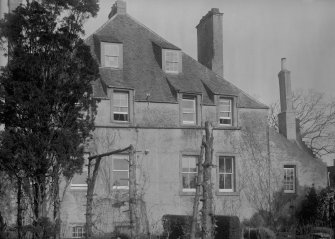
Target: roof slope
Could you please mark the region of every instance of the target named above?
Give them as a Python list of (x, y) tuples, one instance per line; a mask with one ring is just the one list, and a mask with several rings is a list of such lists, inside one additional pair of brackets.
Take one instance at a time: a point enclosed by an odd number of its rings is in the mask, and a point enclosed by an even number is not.
[(100, 80), (94, 83), (95, 96), (100, 97), (106, 97), (106, 91), (107, 87), (129, 88), (135, 90), (135, 101), (147, 101), (147, 94), (150, 94), (149, 102), (164, 102), (177, 103), (176, 92), (202, 93), (203, 97), (203, 103), (209, 105), (213, 105), (213, 95), (217, 94), (238, 96), (237, 106), (244, 108), (267, 108), (267, 106), (257, 101), (249, 96), (232, 84), (219, 76), (186, 54), (182, 52), (182, 73), (177, 75), (167, 74), (162, 70), (160, 61), (161, 55), (160, 49), (179, 49), (138, 22), (128, 15), (117, 15), (113, 17), (93, 34), (86, 39), (86, 43), (91, 47), (92, 53), (95, 58), (100, 65), (100, 42), (122, 42), (123, 46), (123, 70), (118, 70), (105, 67), (100, 67)]

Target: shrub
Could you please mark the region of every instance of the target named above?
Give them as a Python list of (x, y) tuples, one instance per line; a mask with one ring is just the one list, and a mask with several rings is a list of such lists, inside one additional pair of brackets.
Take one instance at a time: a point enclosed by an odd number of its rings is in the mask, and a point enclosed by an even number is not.
[(181, 215), (164, 215), (162, 219), (163, 223), (164, 233), (167, 237), (171, 239), (178, 238), (184, 238), (190, 232), (191, 220), (191, 216)]
[(236, 216), (215, 216), (216, 224), (217, 227), (216, 228), (215, 238), (223, 238), (236, 239), (240, 239), (241, 237), (241, 230), (239, 218)]
[[(179, 215), (164, 215), (162, 220), (163, 220), (164, 235), (168, 236), (169, 239), (182, 238), (189, 238), (190, 231), (191, 227), (191, 216)], [(240, 239), (241, 237), (241, 230), (239, 218), (236, 216), (215, 216), (216, 228), (215, 234), (215, 238)]]
[(245, 231), (244, 229), (243, 238), (248, 239), (276, 239), (276, 234), (271, 230), (267, 228), (263, 227), (260, 227), (256, 228), (247, 228)]

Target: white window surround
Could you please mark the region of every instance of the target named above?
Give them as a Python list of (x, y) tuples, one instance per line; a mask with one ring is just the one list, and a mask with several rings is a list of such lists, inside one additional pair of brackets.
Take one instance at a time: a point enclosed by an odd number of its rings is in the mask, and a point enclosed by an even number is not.
[[(112, 155), (112, 171), (113, 185), (113, 189), (129, 189), (129, 156), (127, 155), (119, 154), (115, 155)], [(126, 181), (126, 183), (120, 183), (124, 185), (118, 185), (118, 184), (123, 181)], [(119, 161), (118, 165), (117, 162), (117, 161)]]
[(114, 91), (113, 94), (112, 98), (113, 98), (112, 102), (113, 106), (113, 120), (119, 122), (129, 122), (129, 92), (125, 91)]
[(184, 95), (182, 97), (181, 107), (182, 113), (181, 111), (182, 122), (183, 124), (188, 125), (196, 125), (197, 123), (197, 100), (196, 96)]
[(219, 192), (234, 192), (235, 190), (235, 157), (233, 156), (224, 156), (222, 155), (218, 157), (218, 162), (219, 166), (218, 168)]
[(232, 99), (223, 97), (220, 97), (219, 100), (219, 124), (223, 126), (232, 126), (233, 122), (232, 116), (233, 117), (232, 103)]
[(284, 193), (295, 193), (296, 191), (296, 166), (294, 165), (284, 165), (284, 178), (283, 183), (284, 189)]
[(102, 67), (121, 68), (122, 68), (123, 63), (122, 65), (123, 58), (122, 54), (123, 54), (122, 44), (118, 43), (102, 42), (101, 43), (101, 63)]
[(182, 155), (181, 162), (181, 169), (182, 191), (185, 192), (194, 192), (196, 191), (196, 187), (197, 165), (198, 156), (184, 155)]

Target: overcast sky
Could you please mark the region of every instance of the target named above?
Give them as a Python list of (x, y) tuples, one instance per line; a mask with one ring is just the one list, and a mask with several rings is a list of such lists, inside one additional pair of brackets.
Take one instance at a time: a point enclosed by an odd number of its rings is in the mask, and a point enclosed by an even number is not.
[[(277, 75), (280, 69), (280, 58), (287, 57), (287, 68), (291, 71), (292, 89), (315, 89), (335, 97), (335, 0), (329, 0), (127, 0), (127, 13), (164, 38), (179, 47), (187, 54), (197, 59), (196, 26), (201, 18), (212, 8), (219, 8), (223, 14), (224, 78), (236, 85), (265, 104), (270, 104), (279, 98)], [(97, 17), (89, 20), (85, 27), (87, 36), (92, 33), (106, 21), (114, 0), (100, 0), (100, 11)]]

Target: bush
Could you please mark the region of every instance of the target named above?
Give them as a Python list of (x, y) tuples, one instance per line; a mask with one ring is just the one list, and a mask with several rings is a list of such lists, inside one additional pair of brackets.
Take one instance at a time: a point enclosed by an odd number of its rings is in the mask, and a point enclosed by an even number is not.
[[(189, 238), (191, 227), (191, 220), (192, 220), (191, 216), (181, 215), (164, 215), (162, 219), (163, 221), (164, 235), (168, 236), (169, 239), (185, 238)], [(216, 227), (215, 236), (216, 239), (224, 238), (231, 239), (241, 239), (241, 230), (239, 218), (236, 216), (215, 216)]]
[(191, 222), (191, 216), (181, 215), (164, 215), (162, 219), (163, 223), (164, 233), (164, 235), (168, 236), (169, 239), (180, 238), (185, 238), (187, 234), (191, 233), (190, 232)]
[(223, 238), (236, 239), (240, 239), (241, 237), (241, 230), (239, 218), (236, 216), (215, 216), (216, 224), (217, 225), (216, 229), (215, 238)]
[(248, 239), (276, 239), (276, 237), (275, 233), (271, 230), (267, 228), (263, 227), (260, 227), (256, 228), (247, 228), (245, 231), (244, 229), (243, 238)]

